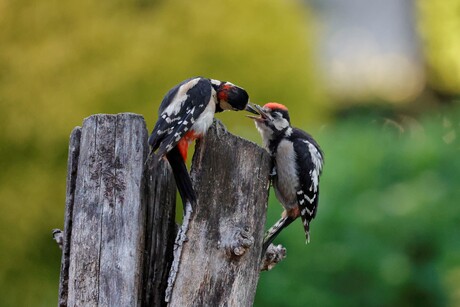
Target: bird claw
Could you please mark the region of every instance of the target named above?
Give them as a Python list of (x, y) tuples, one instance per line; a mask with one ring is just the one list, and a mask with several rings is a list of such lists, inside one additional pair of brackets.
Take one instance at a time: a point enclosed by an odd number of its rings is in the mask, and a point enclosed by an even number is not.
[(64, 236), (63, 231), (59, 229), (53, 229), (52, 233), (53, 237), (53, 238), (56, 242), (61, 250), (62, 250), (63, 246)]
[(260, 268), (261, 271), (267, 271), (271, 270), (274, 266), (285, 258), (286, 258), (286, 248), (285, 248), (281, 245), (276, 245), (270, 244), (263, 258)]

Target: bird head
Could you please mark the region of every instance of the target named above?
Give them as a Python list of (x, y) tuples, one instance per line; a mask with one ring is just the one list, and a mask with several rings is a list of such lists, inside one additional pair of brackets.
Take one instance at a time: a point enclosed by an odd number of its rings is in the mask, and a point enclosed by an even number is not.
[(245, 109), (249, 102), (249, 95), (244, 89), (229, 82), (221, 82), (216, 90), (218, 102), (216, 112), (219, 112), (227, 110), (239, 111)]
[(257, 128), (261, 134), (264, 140), (268, 141), (273, 139), (280, 135), (284, 134), (290, 126), (290, 119), (287, 107), (279, 103), (271, 102), (266, 104), (262, 107), (256, 104), (252, 105), (249, 104), (246, 108), (246, 110), (254, 114), (256, 114), (259, 116), (250, 115), (246, 115), (254, 120)]

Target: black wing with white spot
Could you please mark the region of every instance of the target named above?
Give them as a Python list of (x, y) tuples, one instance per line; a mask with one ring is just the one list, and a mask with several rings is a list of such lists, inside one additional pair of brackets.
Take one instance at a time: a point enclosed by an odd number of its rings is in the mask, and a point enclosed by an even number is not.
[(211, 97), (211, 84), (209, 80), (204, 78), (193, 78), (184, 81), (173, 88), (166, 94), (160, 106), (160, 113), (159, 118), (149, 138), (149, 143), (154, 151), (158, 149), (158, 155), (161, 157), (171, 150), (178, 142), (190, 129), (196, 120), (201, 114), (207, 106)]
[(294, 143), (294, 148), (296, 155), (296, 162), (298, 169), (297, 169), (300, 185), (297, 191), (297, 198), (300, 210), (300, 214), (304, 228), (307, 241), (309, 243), (309, 229), (311, 220), (316, 216), (317, 208), (319, 197), (319, 178), (322, 172), (323, 158), (323, 154), (319, 146), (310, 135), (295, 128), (291, 136)]
[(177, 94), (179, 90), (184, 84), (188, 83), (194, 79), (197, 79), (195, 78), (191, 78), (187, 79), (178, 84), (168, 91), (168, 92), (164, 97), (161, 104), (160, 105), (159, 110), (159, 114), (163, 113), (168, 106), (170, 105)]

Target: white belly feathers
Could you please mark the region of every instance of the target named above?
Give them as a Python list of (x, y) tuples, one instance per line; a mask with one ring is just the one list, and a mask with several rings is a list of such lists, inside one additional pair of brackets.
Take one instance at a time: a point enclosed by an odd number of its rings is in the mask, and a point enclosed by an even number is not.
[(296, 163), (295, 162), (296, 157), (292, 142), (282, 140), (278, 146), (278, 150), (276, 156), (276, 168), (277, 176), (275, 177), (274, 184), (275, 192), (278, 199), (283, 203), (286, 208), (289, 208), (297, 206), (297, 197), (296, 193), (297, 189), (297, 184), (296, 180), (297, 176), (293, 176), (293, 174), (297, 174), (297, 171), (295, 167)]

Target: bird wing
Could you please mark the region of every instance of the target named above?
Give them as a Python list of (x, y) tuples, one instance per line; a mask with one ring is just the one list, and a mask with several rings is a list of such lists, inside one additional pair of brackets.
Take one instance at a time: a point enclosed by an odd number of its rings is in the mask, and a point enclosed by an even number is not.
[[(294, 149), (296, 153), (296, 160), (298, 167), (298, 173), (300, 185), (297, 191), (297, 198), (300, 210), (301, 217), (304, 227), (308, 243), (309, 240), (309, 226), (310, 222), (316, 215), (319, 196), (319, 179), (322, 169), (323, 159), (323, 155), (317, 143), (308, 135), (302, 131), (301, 136), (294, 144)], [(307, 171), (300, 171), (302, 170), (309, 170)]]
[(159, 118), (149, 138), (149, 143), (154, 151), (158, 149), (158, 155), (162, 157), (173, 148), (191, 127), (207, 106), (211, 96), (211, 82), (207, 79), (198, 77), (186, 80), (169, 91), (165, 96), (160, 106), (160, 113)]

